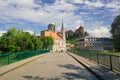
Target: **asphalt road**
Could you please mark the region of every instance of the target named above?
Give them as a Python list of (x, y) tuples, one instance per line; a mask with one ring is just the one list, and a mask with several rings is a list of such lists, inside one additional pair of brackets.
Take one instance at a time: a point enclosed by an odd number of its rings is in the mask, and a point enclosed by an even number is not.
[(64, 53), (48, 53), (50, 54), (46, 54), (45, 56), (38, 59), (25, 65), (14, 70), (0, 77), (0, 80), (97, 80), (97, 78), (93, 75), (86, 69), (71, 57), (68, 54)]

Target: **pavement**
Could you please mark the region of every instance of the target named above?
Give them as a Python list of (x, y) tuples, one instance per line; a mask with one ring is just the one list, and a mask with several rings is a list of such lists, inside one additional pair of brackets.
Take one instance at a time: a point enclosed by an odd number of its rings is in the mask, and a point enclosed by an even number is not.
[[(37, 60), (35, 57), (34, 60), (24, 63), (24, 65), (22, 64), (21, 66), (17, 67), (16, 65), (20, 64), (18, 63), (19, 64), (13, 63), (14, 64), (8, 65), (9, 66), (13, 65), (11, 66), (13, 67), (16, 66), (16, 68), (14, 69), (12, 68), (12, 70), (5, 73), (0, 76), (0, 80), (98, 80), (95, 75), (91, 74), (87, 69), (80, 64), (74, 59), (66, 53), (62, 52), (62, 53), (53, 52), (51, 53), (46, 54), (42, 57), (37, 57)], [(0, 71), (4, 72), (5, 68), (6, 69), (11, 67), (4, 66), (6, 67), (4, 68), (5, 67), (0, 68)], [(76, 56), (75, 54), (74, 56)]]
[(116, 73), (117, 72), (112, 71), (104, 66), (103, 65), (99, 65), (94, 62), (91, 61), (83, 57), (81, 57), (77, 55), (71, 53), (67, 53), (74, 57), (83, 64), (89, 69), (94, 72), (94, 73), (100, 77), (104, 80), (120, 80), (120, 74)]

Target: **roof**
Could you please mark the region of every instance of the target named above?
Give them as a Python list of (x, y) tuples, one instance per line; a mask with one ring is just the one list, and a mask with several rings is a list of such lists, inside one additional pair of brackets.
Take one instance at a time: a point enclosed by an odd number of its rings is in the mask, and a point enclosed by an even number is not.
[(44, 36), (50, 36), (55, 40), (63, 40), (58, 34), (51, 31), (44, 31), (43, 37)]

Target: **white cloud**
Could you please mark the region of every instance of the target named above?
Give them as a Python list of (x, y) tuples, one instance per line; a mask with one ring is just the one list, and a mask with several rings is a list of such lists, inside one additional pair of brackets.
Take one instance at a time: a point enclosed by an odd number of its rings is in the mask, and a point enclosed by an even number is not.
[[(120, 9), (120, 1), (118, 0), (113, 1), (105, 3), (104, 4), (101, 0), (97, 0), (93, 2), (88, 0), (70, 0), (71, 2), (79, 4), (84, 4), (89, 7), (103, 7), (107, 8)], [(105, 2), (105, 1), (104, 0), (104, 2)]]
[(81, 26), (84, 26), (84, 22), (82, 20), (78, 20), (74, 22), (75, 26), (74, 24), (75, 28), (72, 30), (77, 29)]
[(102, 7), (106, 4), (101, 3), (103, 2), (97, 1), (95, 2), (87, 1), (88, 0), (84, 1), (84, 5), (85, 4), (88, 6), (98, 7)]
[(30, 30), (23, 30), (23, 32), (28, 32), (32, 35), (34, 35), (34, 31)]
[(110, 37), (111, 35), (108, 28), (104, 27), (100, 27), (96, 28), (92, 30), (88, 30), (88, 34), (89, 32), (91, 36), (98, 37)]
[(0, 29), (0, 37), (5, 33), (7, 32), (5, 31), (1, 31)]
[(102, 3), (98, 1), (94, 3), (94, 6), (97, 7), (103, 7), (105, 4)]
[[(93, 18), (89, 16), (89, 11), (83, 12), (85, 11), (80, 11), (79, 13), (81, 14), (75, 14), (75, 12), (73, 12), (81, 9), (85, 10), (85, 9), (89, 10), (88, 9), (95, 14), (102, 14), (103, 12), (102, 10), (98, 11), (94, 10), (95, 11), (91, 10), (95, 7), (101, 7), (105, 6), (106, 8), (110, 8), (110, 7), (118, 9), (120, 6), (117, 5), (119, 4), (115, 2), (104, 4), (106, 3), (103, 3), (99, 0), (95, 1), (97, 2), (93, 2), (86, 0), (55, 0), (55, 3), (51, 4), (53, 5), (45, 4), (37, 4), (33, 1), (35, 0), (0, 0), (0, 18), (4, 19), (6, 21), (11, 22), (15, 22), (15, 20), (17, 20), (21, 19), (30, 22), (36, 23), (36, 22), (41, 24), (42, 25), (46, 25), (46, 27), (49, 23), (50, 22), (55, 22), (56, 24), (57, 30), (60, 29), (62, 20), (64, 20), (65, 25), (65, 29), (75, 29), (77, 28), (73, 26), (78, 26), (86, 24), (85, 19), (86, 19), (91, 21)], [(83, 4), (86, 4), (82, 7), (80, 7), (73, 4), (71, 3)], [(87, 26), (88, 30), (91, 29), (88, 24)], [(98, 28), (95, 29), (96, 33), (94, 34), (98, 34), (97, 33)], [(39, 3), (42, 3), (41, 0), (39, 0)], [(84, 19), (82, 17), (88, 16)], [(95, 23), (93, 23), (93, 26), (95, 27)], [(24, 24), (23, 24), (23, 26), (28, 26)], [(22, 24), (22, 22), (17, 22), (19, 23)], [(37, 10), (34, 9), (37, 8)], [(100, 29), (103, 30), (105, 29)], [(106, 32), (105, 34), (107, 35)], [(68, 2), (72, 2), (70, 3)], [(112, 10), (114, 10), (113, 8)]]
[(79, 4), (83, 4), (84, 2), (84, 0), (70, 0), (71, 2)]
[(120, 2), (116, 1), (109, 3), (107, 3), (105, 7), (107, 8), (111, 8), (117, 10), (119, 10), (120, 8)]
[[(0, 5), (0, 11), (2, 11), (2, 13), (0, 13), (1, 16), (10, 17), (18, 19), (21, 19), (33, 22), (39, 22), (39, 23), (47, 25), (49, 21), (50, 22), (54, 22), (55, 21), (58, 25), (56, 26), (60, 26), (60, 24), (62, 20), (63, 19), (66, 23), (70, 23), (68, 24), (66, 25), (69, 26), (71, 25), (72, 28), (72, 24), (71, 21), (72, 23), (74, 19), (75, 22), (79, 17), (78, 15), (75, 15), (73, 11), (77, 9), (78, 8), (74, 5), (66, 2), (67, 1), (61, 0), (56, 0), (54, 4), (53, 5), (49, 5), (45, 4), (44, 6), (39, 5), (34, 3), (34, 0), (25, 0), (19, 1), (21, 0), (17, 1), (19, 0), (7, 0), (6, 2), (3, 0), (1, 1), (0, 2), (4, 4), (5, 5)], [(39, 9), (37, 10), (33, 9), (36, 7), (40, 8)], [(13, 2), (15, 6), (13, 8)], [(60, 23), (58, 22), (59, 20), (60, 22)], [(43, 7), (41, 8), (39, 7)]]

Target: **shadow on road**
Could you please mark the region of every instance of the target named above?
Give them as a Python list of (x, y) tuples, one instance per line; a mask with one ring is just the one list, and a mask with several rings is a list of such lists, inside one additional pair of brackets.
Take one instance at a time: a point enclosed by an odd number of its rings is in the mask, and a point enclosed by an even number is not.
[(90, 69), (94, 71), (98, 74), (104, 78), (102, 79), (109, 80), (120, 80), (120, 74), (118, 74), (110, 70), (110, 69), (103, 66), (96, 66), (92, 67), (89, 67)]
[(39, 76), (41, 75), (37, 76), (34, 76), (30, 75), (22, 76), (22, 77), (27, 79), (25, 80), (82, 80), (80, 79), (85, 80), (99, 80), (95, 78), (97, 77), (95, 77), (85, 69), (81, 68), (81, 67), (70, 64), (66, 64), (64, 65), (59, 65), (58, 64), (59, 68), (64, 68), (68, 69), (75, 70), (74, 72), (67, 72), (61, 73), (61, 76), (60, 77), (48, 78)]
[(63, 68), (71, 69), (76, 71), (76, 73), (72, 72), (62, 73), (64, 78), (67, 80), (81, 79), (86, 80), (99, 80), (97, 78), (90, 73), (88, 73), (90, 72), (85, 69), (78, 66), (76, 66), (71, 64), (67, 64), (65, 65), (57, 65)]

